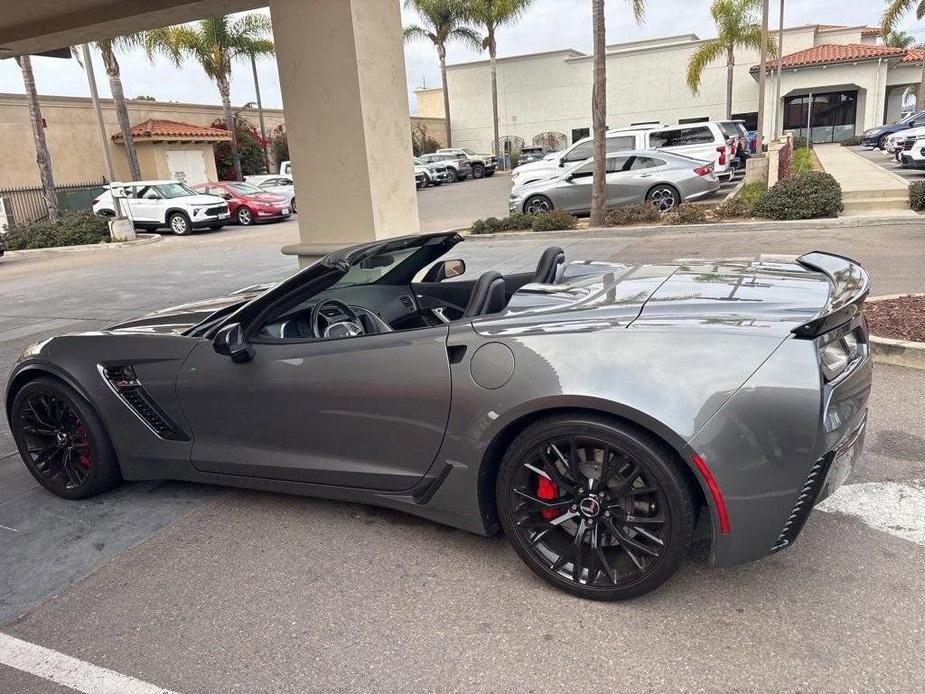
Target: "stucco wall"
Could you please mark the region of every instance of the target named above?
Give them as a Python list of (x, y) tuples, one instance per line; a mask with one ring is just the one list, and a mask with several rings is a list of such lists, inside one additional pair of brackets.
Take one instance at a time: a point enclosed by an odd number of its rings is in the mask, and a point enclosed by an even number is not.
[(417, 107), (417, 116), (423, 118), (444, 118), (444, 112), (442, 86), (441, 88), (421, 89), (415, 90), (415, 95)]

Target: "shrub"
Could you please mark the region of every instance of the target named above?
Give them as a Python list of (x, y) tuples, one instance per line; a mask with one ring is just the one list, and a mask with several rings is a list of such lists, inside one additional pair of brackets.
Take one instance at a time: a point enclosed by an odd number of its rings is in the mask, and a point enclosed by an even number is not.
[(909, 186), (909, 202), (910, 206), (913, 210), (920, 211), (925, 210), (925, 181), (916, 181)]
[(609, 210), (605, 219), (605, 225), (609, 227), (652, 222), (658, 222), (661, 217), (659, 212), (654, 205), (647, 203), (637, 205), (620, 207)]
[(682, 203), (667, 212), (665, 216), (666, 223), (671, 224), (701, 224), (707, 222), (707, 216), (705, 208), (698, 205), (686, 203)]
[(766, 193), (766, 185), (761, 181), (755, 181), (745, 185), (733, 196), (714, 208), (714, 212), (719, 219), (750, 217), (753, 216), (753, 210), (756, 203)]
[(808, 141), (806, 137), (794, 135), (792, 142), (792, 147), (795, 149), (804, 149), (808, 147)]
[(40, 221), (9, 225), (5, 234), (0, 235), (0, 243), (7, 250), (18, 250), (101, 243), (109, 241), (110, 235), (107, 220), (90, 212), (83, 211), (79, 212), (67, 212), (60, 216), (57, 222)]
[(558, 210), (555, 210), (550, 212), (533, 216), (532, 219), (532, 227), (533, 231), (548, 231), (567, 230), (576, 229), (578, 220), (577, 218), (569, 214)]
[(534, 216), (522, 213), (514, 213), (504, 218), (492, 217), (476, 220), (471, 224), (470, 231), (473, 234), (477, 234), (498, 233), (508, 231), (527, 230), (532, 227), (533, 217)]
[(843, 146), (856, 146), (862, 144), (862, 136), (851, 136), (841, 140), (840, 143)]
[(808, 171), (780, 181), (763, 196), (754, 207), (754, 214), (759, 217), (778, 220), (805, 219), (836, 216), (843, 209), (842, 192), (838, 183), (830, 174), (813, 171)]

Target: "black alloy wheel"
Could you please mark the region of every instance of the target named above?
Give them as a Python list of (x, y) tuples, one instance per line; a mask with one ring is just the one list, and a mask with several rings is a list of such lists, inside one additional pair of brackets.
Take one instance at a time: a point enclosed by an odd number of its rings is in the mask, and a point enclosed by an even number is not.
[(53, 493), (64, 498), (77, 499), (93, 495), (110, 488), (119, 482), (121, 478), (113, 449), (101, 421), (88, 403), (70, 387), (52, 378), (40, 378), (26, 384), (15, 396), (11, 413), (11, 427), (20, 453), (27, 467), (36, 480)]
[(254, 219), (253, 214), (250, 209), (245, 206), (238, 207), (236, 214), (237, 222), (241, 225), (247, 226), (254, 223)]
[(695, 503), (686, 478), (665, 446), (644, 432), (603, 419), (576, 416), (550, 418), (530, 426), (516, 439), (502, 462), (497, 483), (496, 495), (501, 523), (516, 552), (534, 572), (550, 584), (581, 597), (600, 600), (631, 599), (654, 589), (670, 577), (688, 552), (694, 527)]
[(666, 212), (672, 209), (680, 203), (680, 195), (674, 187), (669, 185), (657, 185), (650, 190), (646, 197), (646, 201), (655, 206), (659, 212)]
[(459, 179), (456, 169), (450, 169), (448, 173), (448, 183), (456, 183)]
[(536, 195), (529, 198), (524, 205), (524, 212), (527, 214), (542, 214), (550, 212), (554, 209), (554, 205), (551, 199), (542, 195)]
[(479, 179), (483, 178), (485, 174), (485, 170), (484, 166), (479, 164), (475, 164), (472, 168), (472, 175), (474, 179)]

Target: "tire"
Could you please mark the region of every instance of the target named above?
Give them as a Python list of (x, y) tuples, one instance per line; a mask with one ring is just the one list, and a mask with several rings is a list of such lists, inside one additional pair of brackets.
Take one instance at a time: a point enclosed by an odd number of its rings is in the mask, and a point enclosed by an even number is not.
[(880, 150), (885, 150), (887, 142), (887, 135), (884, 135), (880, 137), (878, 141), (878, 145), (877, 145)]
[[(635, 598), (656, 589), (674, 573), (689, 552), (696, 519), (696, 501), (688, 479), (672, 451), (645, 431), (597, 415), (574, 414), (544, 418), (528, 426), (514, 441), (502, 460), (496, 484), (498, 513), (502, 526), (515, 551), (533, 572), (552, 586), (583, 598), (609, 601)], [(600, 479), (605, 452), (610, 452), (607, 478), (601, 494)]]
[(293, 197), (290, 202), (290, 209), (293, 214), (297, 213), (296, 204), (296, 199)]
[(448, 182), (451, 183), (456, 183), (459, 179), (458, 172), (454, 169), (449, 169)]
[(553, 211), (555, 208), (554, 204), (551, 199), (544, 195), (535, 195), (530, 197), (525, 201), (523, 209), (524, 213), (529, 214), (541, 214)]
[[(106, 491), (117, 485), (122, 479), (112, 444), (102, 422), (90, 404), (72, 388), (59, 380), (51, 377), (43, 377), (29, 382), (18, 391), (13, 401), (10, 420), (12, 433), (24, 462), (35, 479), (53, 494), (66, 499), (81, 499)], [(70, 444), (63, 448), (58, 434), (50, 435), (35, 433), (39, 431), (60, 432), (66, 435)], [(45, 462), (40, 461), (52, 441), (58, 446)], [(54, 402), (54, 409), (43, 409), (41, 402)], [(61, 425), (57, 426), (59, 412)]]
[(188, 216), (182, 212), (173, 212), (168, 217), (167, 222), (168, 226), (173, 233), (179, 236), (184, 236), (192, 233), (192, 225)]
[(237, 223), (244, 226), (248, 226), (254, 224), (254, 215), (252, 211), (245, 206), (240, 206), (236, 213), (236, 219)]
[(473, 179), (482, 179), (485, 175), (485, 169), (483, 165), (477, 164), (472, 166), (472, 173)]
[(650, 189), (646, 196), (646, 202), (652, 204), (657, 208), (659, 212), (667, 212), (680, 204), (681, 200), (680, 194), (675, 187), (667, 184), (659, 184)]

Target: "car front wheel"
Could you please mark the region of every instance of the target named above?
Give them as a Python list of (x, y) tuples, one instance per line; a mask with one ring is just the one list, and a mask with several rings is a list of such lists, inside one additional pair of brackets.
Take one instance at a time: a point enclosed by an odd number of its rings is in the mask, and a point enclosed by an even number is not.
[(524, 212), (527, 214), (541, 214), (550, 212), (555, 208), (552, 200), (545, 196), (541, 195), (536, 195), (529, 198), (524, 205)]
[(168, 226), (174, 234), (182, 236), (191, 234), (192, 226), (188, 216), (184, 213), (180, 212), (173, 212), (168, 218)]
[(459, 179), (457, 172), (455, 170), (451, 169), (448, 174), (448, 182), (450, 183), (454, 183), (458, 181)]
[(695, 523), (695, 501), (691, 486), (673, 453), (661, 442), (637, 428), (594, 415), (563, 415), (542, 419), (526, 428), (509, 448), (501, 464), (495, 489), (500, 522), (515, 551), (533, 572), (552, 585), (583, 598), (602, 600), (621, 600), (640, 596), (658, 587), (674, 573), (689, 551)]
[(246, 207), (242, 206), (237, 210), (236, 217), (238, 224), (246, 226), (253, 224), (254, 220), (252, 212)]
[(472, 168), (472, 175), (474, 179), (479, 179), (483, 178), (485, 174), (485, 168), (481, 165), (474, 165)]

